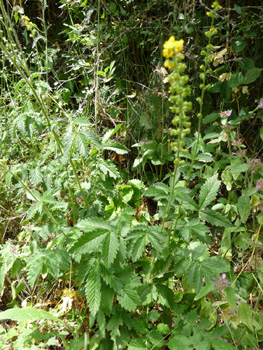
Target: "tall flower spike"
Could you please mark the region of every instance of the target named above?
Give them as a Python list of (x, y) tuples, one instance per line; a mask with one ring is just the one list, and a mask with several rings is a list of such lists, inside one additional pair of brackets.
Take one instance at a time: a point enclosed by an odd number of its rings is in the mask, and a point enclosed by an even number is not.
[(173, 70), (168, 80), (171, 85), (170, 88), (171, 95), (169, 100), (170, 100), (174, 106), (170, 107), (172, 112), (176, 114), (172, 122), (175, 128), (171, 128), (170, 134), (177, 137), (175, 141), (171, 143), (171, 148), (176, 154), (175, 165), (177, 167), (185, 162), (179, 158), (181, 157), (189, 151), (185, 147), (184, 137), (190, 133), (190, 129), (191, 123), (189, 122), (189, 118), (186, 114), (187, 111), (191, 110), (192, 106), (191, 102), (185, 101), (185, 98), (191, 93), (191, 89), (187, 84), (188, 80), (188, 76), (183, 74), (187, 66), (181, 61), (185, 58), (182, 53), (184, 41), (182, 39), (177, 41), (172, 35), (169, 40), (164, 43), (163, 54), (167, 59), (164, 64), (164, 66)]

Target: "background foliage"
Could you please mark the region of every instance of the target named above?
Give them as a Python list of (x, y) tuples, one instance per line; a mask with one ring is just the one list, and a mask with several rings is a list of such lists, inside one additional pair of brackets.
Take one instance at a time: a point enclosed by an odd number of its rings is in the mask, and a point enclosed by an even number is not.
[[(260, 349), (263, 341), (262, 290), (263, 275), (261, 226), (263, 222), (262, 113), (262, 28), (263, 8), (259, 1), (219, 1), (220, 9), (211, 1), (122, 1), (50, 0), (14, 1), (0, 0), (1, 14), (0, 45), (1, 49), (0, 150), (0, 266), (0, 343), (2, 349), (171, 349)], [(172, 35), (184, 41), (183, 58), (184, 68), (164, 67), (163, 45)], [(188, 106), (183, 114), (180, 102)]]

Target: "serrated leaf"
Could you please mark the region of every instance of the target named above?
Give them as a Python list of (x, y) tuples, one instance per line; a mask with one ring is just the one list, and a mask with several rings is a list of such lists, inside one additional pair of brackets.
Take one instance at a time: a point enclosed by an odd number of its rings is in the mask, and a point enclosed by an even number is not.
[(40, 202), (38, 202), (36, 203), (29, 208), (27, 212), (27, 220), (29, 220), (37, 213), (35, 212), (40, 212), (41, 214), (42, 210), (42, 203)]
[(215, 199), (219, 189), (221, 183), (218, 179), (217, 181), (217, 174), (207, 180), (205, 184), (201, 187), (199, 199), (199, 209), (203, 209), (207, 206)]
[(100, 149), (103, 147), (102, 144), (100, 137), (93, 131), (91, 130), (86, 130), (81, 132), (86, 136), (86, 138), (89, 142), (95, 146)]
[(70, 249), (70, 253), (75, 254), (84, 254), (89, 253), (96, 249), (101, 242), (103, 241), (107, 234), (108, 233), (104, 231), (106, 230), (98, 230), (94, 231), (88, 232), (80, 237)]
[(0, 320), (10, 319), (16, 321), (31, 321), (31, 322), (43, 319), (49, 319), (57, 322), (61, 322), (63, 323), (61, 320), (54, 316), (50, 313), (44, 310), (33, 308), (35, 307), (28, 307), (24, 308), (14, 308), (1, 312), (0, 313)]
[(186, 278), (189, 284), (195, 288), (196, 293), (199, 293), (202, 287), (203, 283), (203, 272), (199, 262), (193, 262), (190, 266), (186, 273)]
[(114, 228), (110, 225), (110, 223), (100, 218), (92, 218), (90, 219), (86, 219), (82, 220), (77, 223), (76, 227), (85, 232), (89, 232), (98, 229), (103, 229), (109, 231), (110, 231)]
[(214, 291), (215, 287), (212, 283), (208, 283), (196, 296), (194, 299), (194, 300), (198, 300), (202, 298), (212, 291), (213, 289)]
[(106, 236), (103, 243), (102, 249), (102, 253), (103, 259), (106, 265), (106, 266), (110, 266), (113, 262), (117, 254), (119, 247), (119, 243), (118, 238), (115, 232), (108, 232)]
[(218, 257), (214, 256), (204, 260), (205, 261), (193, 261), (189, 267), (186, 272), (186, 278), (190, 285), (192, 285), (195, 289), (196, 293), (200, 293), (203, 283), (203, 279), (204, 277), (207, 284), (211, 283), (214, 277), (218, 275), (219, 273), (228, 272), (230, 268), (229, 266), (229, 262)]
[(74, 145), (76, 134), (70, 130), (68, 131), (67, 131), (64, 137), (64, 149), (65, 153), (70, 154)]
[(190, 338), (183, 335), (174, 335), (174, 336), (167, 344), (168, 348), (171, 350), (192, 350), (193, 348), (193, 342)]
[(128, 350), (146, 350), (146, 347), (145, 342), (139, 339), (135, 340), (132, 340), (130, 341), (128, 346)]
[(133, 261), (135, 262), (139, 259), (140, 259), (145, 249), (146, 241), (146, 239), (147, 235), (141, 235), (143, 236), (139, 236), (136, 241), (135, 241), (133, 245), (132, 256)]
[(207, 209), (200, 212), (200, 218), (208, 222), (213, 225), (217, 226), (228, 227), (232, 225), (231, 223), (226, 217), (219, 213), (210, 209)]
[(106, 176), (107, 174), (111, 177), (115, 179), (116, 179), (120, 176), (117, 167), (109, 160), (105, 160), (107, 161), (102, 161), (98, 162), (98, 167)]
[(39, 276), (40, 272), (41, 273), (43, 265), (45, 262), (45, 258), (44, 254), (38, 253), (36, 256), (35, 254), (28, 259), (27, 270), (27, 277), (29, 285), (33, 288), (34, 285)]
[(94, 259), (94, 263), (90, 270), (88, 275), (87, 278), (85, 288), (85, 293), (87, 300), (89, 304), (89, 309), (92, 315), (95, 316), (99, 310), (100, 306), (101, 298), (101, 292), (100, 271), (100, 264), (99, 259)]
[(120, 304), (125, 310), (130, 311), (135, 311), (140, 304), (141, 304), (141, 300), (138, 295), (136, 290), (131, 287), (128, 286), (124, 288), (123, 291), (122, 295), (118, 295), (118, 300)]
[(183, 239), (187, 242), (189, 242), (192, 234), (194, 233), (200, 240), (204, 242), (208, 242), (209, 238), (211, 240), (207, 233), (210, 232), (209, 228), (203, 223), (198, 219), (194, 219), (184, 225), (180, 231), (180, 233)]
[(77, 133), (75, 137), (75, 146), (77, 150), (82, 156), (87, 157), (89, 152), (87, 140), (84, 134), (80, 132), (81, 133)]
[(38, 185), (41, 181), (42, 183), (43, 177), (43, 176), (39, 168), (40, 167), (36, 167), (36, 168), (30, 170), (30, 178), (33, 185)]

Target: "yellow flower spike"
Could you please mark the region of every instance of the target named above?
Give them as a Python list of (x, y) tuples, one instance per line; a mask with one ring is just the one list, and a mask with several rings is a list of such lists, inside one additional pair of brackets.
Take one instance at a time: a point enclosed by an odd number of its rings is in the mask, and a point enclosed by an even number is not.
[(165, 42), (163, 46), (163, 56), (167, 58), (169, 58), (173, 57), (174, 54), (183, 50), (184, 39), (183, 41), (182, 39), (178, 41), (175, 40), (174, 36), (171, 36), (168, 41)]

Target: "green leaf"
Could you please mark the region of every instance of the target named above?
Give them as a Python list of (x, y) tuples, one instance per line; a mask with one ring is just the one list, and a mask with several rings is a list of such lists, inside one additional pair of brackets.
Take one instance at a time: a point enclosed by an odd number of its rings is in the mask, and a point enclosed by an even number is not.
[(125, 147), (126, 146), (120, 144), (116, 142), (111, 141), (107, 141), (109, 142), (103, 144), (103, 148), (107, 150), (111, 150), (117, 153), (118, 154), (127, 154), (129, 151), (129, 149)]
[(258, 222), (261, 226), (263, 223), (263, 213), (261, 213), (259, 214), (257, 220), (258, 218)]
[(246, 164), (241, 164), (233, 168), (231, 168), (230, 172), (233, 173), (237, 173), (246, 172), (248, 169), (248, 165)]
[(146, 346), (144, 341), (139, 339), (135, 340), (131, 340), (128, 346), (128, 350), (146, 350)]
[(206, 182), (202, 187), (200, 192), (199, 201), (199, 209), (203, 209), (204, 208), (208, 205), (215, 199), (219, 189), (221, 183), (218, 179), (217, 181), (217, 174), (207, 180)]
[(89, 119), (86, 117), (78, 117), (80, 118), (76, 118), (73, 122), (74, 125), (91, 125)]
[(27, 276), (29, 285), (33, 288), (34, 285), (40, 274), (42, 270), (42, 268), (45, 262), (45, 255), (42, 253), (38, 252), (37, 254), (33, 254), (28, 260), (26, 270), (27, 268)]
[(97, 164), (98, 168), (106, 175), (108, 174), (111, 177), (115, 179), (116, 179), (120, 176), (117, 167), (109, 160), (104, 160), (106, 161), (100, 160)]
[(250, 199), (248, 196), (244, 195), (240, 197), (239, 197), (238, 201), (237, 206), (241, 219), (242, 223), (246, 223), (247, 220), (250, 214), (251, 207), (250, 203)]
[(195, 234), (200, 240), (204, 242), (209, 242), (207, 241), (211, 240), (207, 233), (210, 232), (209, 228), (202, 222), (198, 219), (194, 219), (184, 225), (180, 231), (181, 237), (187, 242), (189, 242), (192, 234)]
[(141, 304), (141, 300), (138, 295), (136, 290), (133, 288), (129, 286), (125, 286), (123, 290), (121, 295), (118, 295), (118, 300), (121, 306), (128, 311), (135, 311), (140, 304)]
[(203, 162), (211, 162), (213, 161), (213, 157), (210, 153), (204, 152), (205, 153), (198, 154), (195, 159), (200, 161)]
[(190, 337), (187, 337), (183, 335), (175, 335), (167, 344), (168, 348), (171, 350), (192, 350), (193, 348), (193, 343)]
[(236, 293), (234, 288), (230, 286), (228, 286), (225, 290), (225, 294), (228, 302), (235, 310), (236, 308)]
[(252, 332), (254, 328), (253, 313), (252, 309), (250, 309), (249, 305), (243, 302), (240, 302), (238, 305), (238, 316), (241, 322), (245, 325), (246, 325)]
[(70, 130), (68, 131), (67, 132), (64, 137), (64, 149), (65, 153), (70, 154), (74, 145), (76, 134)]
[(244, 77), (243, 83), (244, 85), (252, 83), (257, 80), (257, 79), (261, 74), (261, 70), (262, 72), (263, 68), (255, 68), (257, 67), (253, 68), (247, 71)]
[(231, 88), (234, 88), (240, 86), (243, 82), (243, 78), (244, 80), (243, 74), (241, 72), (238, 72), (234, 73), (231, 77), (231, 78), (228, 83)]
[(81, 133), (77, 133), (75, 137), (75, 146), (77, 150), (82, 156), (87, 157), (89, 152), (88, 143), (86, 138), (84, 134), (80, 132)]
[(103, 148), (102, 143), (100, 138), (94, 131), (90, 130), (86, 130), (81, 132), (86, 136), (87, 141), (94, 145), (95, 146), (99, 149), (101, 149)]
[(0, 320), (10, 319), (16, 321), (31, 321), (31, 322), (43, 319), (49, 319), (57, 322), (61, 322), (63, 323), (61, 320), (54, 316), (50, 313), (44, 310), (33, 308), (35, 307), (28, 307), (24, 308), (14, 308), (1, 312), (0, 313)]
[(132, 256), (133, 261), (135, 261), (136, 262), (142, 255), (145, 249), (146, 243), (147, 233), (143, 234), (145, 235), (140, 235), (134, 243), (133, 245)]
[(43, 176), (39, 168), (40, 167), (36, 167), (36, 168), (30, 170), (30, 177), (32, 184), (36, 186), (37, 185), (41, 182), (42, 182), (43, 178)]
[(110, 266), (113, 262), (117, 254), (119, 246), (119, 243), (118, 238), (115, 232), (113, 231), (108, 233), (107, 234), (104, 240), (102, 248), (102, 253), (103, 259), (106, 265), (106, 266)]
[(210, 209), (206, 209), (206, 210), (200, 212), (200, 218), (208, 222), (213, 225), (218, 226), (227, 227), (232, 226), (231, 222), (224, 216), (219, 213), (215, 211)]
[(215, 286), (211, 283), (208, 283), (196, 296), (194, 299), (194, 300), (198, 300), (202, 298), (207, 295), (207, 294), (213, 290), (214, 290)]
[(165, 285), (161, 284), (157, 284), (156, 287), (156, 288), (158, 292), (158, 300), (160, 304), (165, 305), (171, 308), (173, 308), (174, 304), (174, 291)]
[(94, 259), (94, 263), (91, 268), (88, 274), (85, 287), (85, 294), (87, 298), (89, 305), (89, 309), (92, 315), (95, 316), (99, 310), (100, 306), (101, 298), (101, 292), (100, 271), (100, 263), (99, 259)]
[(233, 179), (232, 181), (232, 176), (228, 169), (225, 169), (221, 175), (222, 182), (226, 185), (227, 191), (231, 191), (232, 187)]
[(190, 266), (186, 273), (186, 278), (189, 284), (195, 288), (196, 293), (199, 293), (203, 285), (203, 272), (199, 262), (193, 262)]
[(84, 254), (89, 253), (95, 250), (98, 246), (104, 239), (108, 233), (104, 231), (106, 230), (98, 230), (94, 231), (88, 232), (87, 233), (79, 238), (70, 249), (71, 254)]
[(214, 350), (232, 350), (237, 349), (234, 346), (228, 343), (227, 343), (221, 339), (213, 339), (212, 343)]
[(138, 225), (136, 226), (131, 228), (128, 233), (127, 235), (127, 239), (132, 242), (132, 258), (135, 262), (136, 261), (141, 257), (145, 249), (146, 244), (150, 242), (155, 249), (160, 252), (164, 249), (163, 248), (164, 237), (163, 233), (152, 227), (150, 227), (142, 225)]
[(75, 227), (76, 227), (85, 232), (89, 232), (95, 230), (103, 229), (109, 231), (110, 231), (114, 228), (110, 225), (110, 223), (100, 218), (92, 218), (90, 219), (86, 219), (79, 221)]

